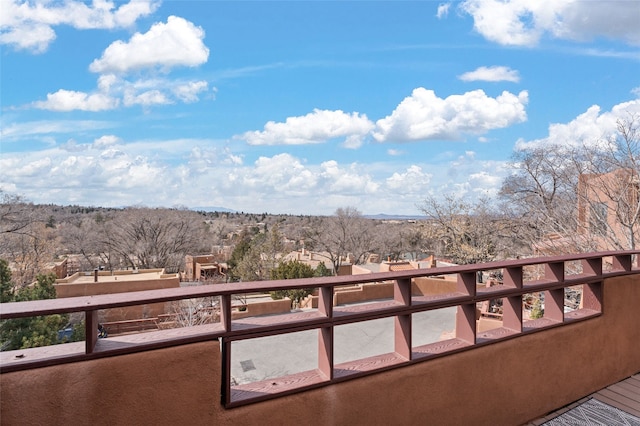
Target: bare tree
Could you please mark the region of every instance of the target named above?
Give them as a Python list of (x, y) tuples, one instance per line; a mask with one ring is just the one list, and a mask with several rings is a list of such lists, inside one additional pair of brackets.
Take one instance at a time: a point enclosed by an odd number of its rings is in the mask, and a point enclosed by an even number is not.
[[(379, 250), (384, 260), (388, 258), (395, 261), (400, 259), (403, 256), (408, 256), (413, 260), (418, 260), (419, 256), (427, 252), (433, 251), (429, 244), (424, 231), (423, 226), (403, 222), (401, 223), (383, 223), (377, 226), (377, 237)], [(420, 224), (424, 225), (423, 220)]]
[(22, 197), (18, 195), (12, 195), (0, 190), (0, 234), (15, 233), (29, 233), (28, 227), (39, 219), (36, 216), (33, 204)]
[(101, 241), (109, 251), (115, 253), (125, 260), (126, 264), (134, 268), (164, 268), (170, 271), (178, 271), (184, 261), (184, 257), (187, 253), (198, 251), (201, 245), (199, 239), (203, 232), (202, 223), (194, 221), (177, 211), (164, 209), (130, 208), (108, 223)]
[(364, 218), (360, 212), (354, 207), (338, 208), (333, 216), (322, 218), (320, 223), (308, 229), (305, 235), (305, 241), (309, 241), (314, 249), (327, 252), (336, 273), (349, 255), (353, 256), (354, 264), (363, 264), (369, 253), (377, 253), (379, 243), (376, 237), (375, 222), (369, 219)]
[(33, 204), (18, 196), (0, 192), (0, 256), (7, 259), (11, 263), (13, 281), (20, 286), (31, 284), (39, 273), (46, 273), (50, 262), (55, 259), (56, 255), (60, 250), (59, 240), (53, 227), (47, 227)]
[(595, 140), (578, 146), (541, 146), (515, 151), (512, 163), (515, 172), (504, 180), (501, 190), (501, 197), (504, 202), (503, 209), (519, 219), (520, 225), (520, 237), (548, 251), (589, 251), (597, 249), (635, 249), (640, 229), (640, 199), (639, 195), (640, 173), (640, 145), (637, 116), (630, 115), (628, 119), (618, 121), (616, 134), (608, 139)]
[(624, 249), (635, 249), (640, 235), (640, 134), (638, 124), (638, 117), (632, 115), (627, 119), (617, 121), (617, 134), (610, 138), (605, 143), (584, 147), (586, 165), (589, 175), (582, 175), (578, 190), (581, 233), (594, 235), (598, 242), (599, 248)]
[(453, 262), (459, 264), (466, 264), (490, 261), (500, 257), (508, 257), (519, 253), (522, 249), (513, 238), (512, 222), (510, 217), (504, 215), (492, 207), (493, 203), (487, 199), (471, 202), (450, 194), (441, 199), (429, 196), (420, 207), (423, 212), (428, 218), (430, 225), (425, 231), (425, 238), (440, 243), (434, 250), (438, 253), (449, 258)]

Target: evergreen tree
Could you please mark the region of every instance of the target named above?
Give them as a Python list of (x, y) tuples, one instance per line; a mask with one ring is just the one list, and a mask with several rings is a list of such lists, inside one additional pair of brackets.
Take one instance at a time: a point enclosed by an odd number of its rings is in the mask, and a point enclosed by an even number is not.
[[(294, 260), (284, 262), (280, 262), (277, 267), (271, 270), (271, 279), (275, 280), (280, 279), (311, 278), (315, 276), (315, 270), (307, 264)], [(288, 296), (292, 301), (293, 305), (297, 306), (302, 299), (312, 293), (313, 288), (305, 288), (301, 289), (292, 289), (272, 291), (270, 294), (273, 299), (281, 299)]]
[(9, 302), (13, 300), (14, 296), (13, 284), (11, 278), (11, 273), (7, 261), (3, 259), (0, 259), (0, 303)]
[[(62, 342), (58, 337), (58, 331), (64, 328), (68, 323), (69, 319), (68, 315), (52, 315), (4, 320), (0, 324), (0, 346), (2, 350), (13, 350), (57, 344)], [(45, 275), (41, 274), (33, 285), (24, 287), (16, 292), (11, 301), (23, 301), (53, 299), (57, 296), (54, 284), (56, 278), (54, 274)], [(0, 270), (2, 270), (3, 302), (5, 297), (4, 285), (5, 273), (3, 265), (7, 262), (0, 262)]]

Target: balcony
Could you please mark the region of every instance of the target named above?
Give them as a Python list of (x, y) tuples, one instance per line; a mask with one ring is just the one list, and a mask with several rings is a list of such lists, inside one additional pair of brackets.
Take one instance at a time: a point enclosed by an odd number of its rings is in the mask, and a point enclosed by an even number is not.
[[(33, 302), (2, 304), (1, 319), (60, 313), (84, 313), (87, 338), (84, 342), (0, 353), (0, 375), (2, 422), (9, 424), (171, 424), (189, 422), (195, 424), (524, 424), (640, 372), (640, 269), (631, 261), (639, 251), (596, 253), (344, 277), (215, 285)], [(196, 298), (219, 298), (219, 320), (208, 324), (97, 339), (97, 322), (99, 310)], [(318, 287), (318, 309), (293, 311), (288, 314), (233, 318), (233, 295), (303, 287)], [(246, 360), (238, 353), (263, 353), (267, 348), (280, 350), (274, 357), (297, 363), (302, 357), (295, 352), (302, 349), (313, 365), (263, 372), (246, 383), (238, 381), (233, 369)], [(362, 304), (333, 306), (336, 287), (371, 282), (393, 282), (393, 298)], [(351, 326), (382, 326), (391, 338), (376, 353), (369, 353), (348, 334)], [(412, 294), (412, 278), (456, 275), (456, 291), (448, 294), (424, 295)], [(479, 327), (477, 306), (498, 299), (502, 307), (498, 326), (486, 329)], [(449, 314), (455, 329), (434, 341), (422, 340), (436, 313)], [(544, 293), (544, 317), (528, 320), (523, 300), (532, 292)], [(499, 271), (505, 279), (495, 287), (477, 286), (478, 271)], [(568, 309), (563, 305), (567, 288), (581, 288), (581, 300), (578, 308)], [(302, 335), (311, 337), (308, 344), (295, 344)]]

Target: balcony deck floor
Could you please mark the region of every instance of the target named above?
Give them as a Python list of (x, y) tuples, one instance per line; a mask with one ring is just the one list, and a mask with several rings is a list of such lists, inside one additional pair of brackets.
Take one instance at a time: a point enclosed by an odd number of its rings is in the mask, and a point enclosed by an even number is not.
[[(638, 425), (640, 425), (640, 373), (637, 374), (588, 396), (582, 399), (540, 418), (526, 424), (526, 426), (535, 426), (544, 425), (553, 420), (593, 399), (618, 409), (637, 418)], [(635, 419), (628, 423), (622, 423), (635, 425)], [(594, 423), (588, 424), (603, 424), (594, 419)]]

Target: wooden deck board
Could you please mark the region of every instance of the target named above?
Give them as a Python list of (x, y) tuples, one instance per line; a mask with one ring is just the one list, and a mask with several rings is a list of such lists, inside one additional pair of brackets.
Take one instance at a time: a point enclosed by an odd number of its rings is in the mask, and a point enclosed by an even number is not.
[(550, 420), (559, 416), (568, 410), (592, 398), (640, 418), (640, 374), (637, 374), (617, 383), (613, 384), (578, 401), (532, 421), (526, 424), (528, 426), (540, 425)]
[[(607, 398), (611, 401), (613, 401), (617, 404), (615, 406), (629, 413), (637, 416), (640, 415), (640, 403), (633, 400), (626, 396), (613, 391), (608, 388), (600, 391), (595, 394), (594, 398), (598, 399), (603, 398)], [(609, 402), (602, 401), (602, 402), (609, 403)]]

